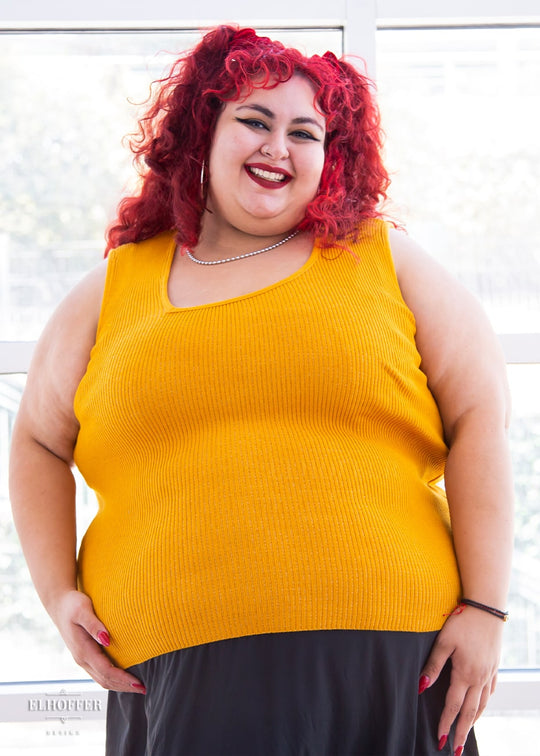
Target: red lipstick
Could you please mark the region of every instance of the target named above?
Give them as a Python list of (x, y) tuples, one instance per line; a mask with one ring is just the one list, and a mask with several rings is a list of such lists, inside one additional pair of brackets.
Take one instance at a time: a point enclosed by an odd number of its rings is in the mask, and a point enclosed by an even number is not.
[[(245, 165), (246, 172), (253, 181), (264, 188), (274, 189), (278, 189), (289, 183), (293, 179), (292, 175), (283, 169), (260, 163), (251, 163)], [(267, 176), (261, 175), (261, 172), (271, 174), (275, 177), (280, 176), (280, 181)]]

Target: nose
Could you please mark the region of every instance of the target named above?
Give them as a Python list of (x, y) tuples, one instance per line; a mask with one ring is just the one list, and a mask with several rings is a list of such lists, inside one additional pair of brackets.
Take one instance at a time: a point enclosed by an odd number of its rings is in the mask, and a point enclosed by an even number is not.
[(281, 160), (289, 157), (289, 151), (284, 136), (276, 133), (271, 136), (260, 149), (262, 155), (274, 160)]

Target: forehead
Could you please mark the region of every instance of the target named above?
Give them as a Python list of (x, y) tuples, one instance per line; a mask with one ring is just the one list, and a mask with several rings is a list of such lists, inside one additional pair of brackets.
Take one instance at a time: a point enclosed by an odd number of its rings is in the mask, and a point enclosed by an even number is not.
[(235, 101), (229, 102), (225, 106), (236, 107), (240, 105), (248, 105), (253, 102), (264, 104), (271, 104), (280, 110), (308, 110), (311, 117), (317, 116), (323, 125), (325, 118), (316, 101), (317, 91), (314, 84), (304, 76), (296, 74), (288, 80), (269, 87), (262, 84), (257, 87), (257, 81), (254, 81), (254, 88), (250, 91), (246, 89), (245, 94)]

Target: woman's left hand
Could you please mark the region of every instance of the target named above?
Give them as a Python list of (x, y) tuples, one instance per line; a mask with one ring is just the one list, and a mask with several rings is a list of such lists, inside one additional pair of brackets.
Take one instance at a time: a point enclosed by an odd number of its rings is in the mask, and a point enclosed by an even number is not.
[(438, 738), (443, 747), (453, 722), (457, 719), (454, 743), (454, 753), (460, 756), (470, 730), (487, 705), (488, 699), (495, 690), (502, 638), (503, 621), (481, 610), (466, 606), (461, 613), (451, 614), (437, 637), (429, 657), (421, 672), (419, 691), (422, 691), (434, 684), (448, 660), (451, 660), (452, 669), (450, 685), (446, 696), (444, 708), (439, 723)]

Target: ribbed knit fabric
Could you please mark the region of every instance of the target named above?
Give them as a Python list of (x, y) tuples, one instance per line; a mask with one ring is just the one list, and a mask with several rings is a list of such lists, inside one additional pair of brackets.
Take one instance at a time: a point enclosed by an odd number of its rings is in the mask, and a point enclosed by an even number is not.
[(439, 629), (458, 600), (459, 582), (445, 497), (436, 483), (443, 473), (446, 453), (439, 414), (423, 373), (414, 340), (415, 320), (400, 295), (384, 223), (371, 222), (349, 252), (314, 250), (304, 266), (288, 278), (254, 293), (214, 304), (175, 309), (167, 297), (167, 282), (175, 247), (173, 233), (111, 252), (97, 340), (74, 402), (81, 428), (75, 451), (75, 462), (98, 497), (99, 512), (86, 533), (79, 556), (80, 584), (112, 635), (111, 656), (124, 667), (170, 651), (222, 639), (265, 633), (339, 628), (422, 632)]

